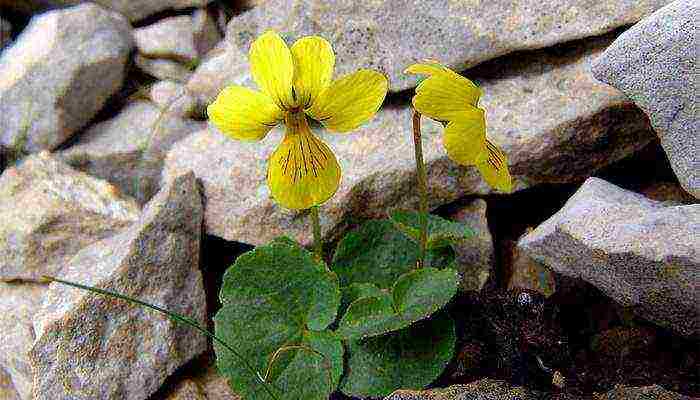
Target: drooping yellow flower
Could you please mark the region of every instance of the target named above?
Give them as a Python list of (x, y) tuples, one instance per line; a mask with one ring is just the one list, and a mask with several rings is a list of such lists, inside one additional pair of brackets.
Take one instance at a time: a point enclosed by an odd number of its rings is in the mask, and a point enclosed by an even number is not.
[(486, 137), (485, 111), (477, 106), (483, 91), (472, 82), (437, 62), (427, 61), (426, 62), (412, 65), (406, 69), (404, 73), (427, 75), (428, 77), (417, 86), (412, 102), (414, 108), (423, 115), (446, 124), (443, 139), (443, 143), (449, 158), (461, 165), (475, 165), (486, 182), (492, 187), (505, 192), (512, 192), (512, 179), (508, 169), (506, 154)]
[(282, 206), (292, 209), (306, 209), (324, 202), (334, 195), (340, 185), (341, 171), (337, 159), (329, 147), (311, 131), (307, 117), (317, 120), (330, 131), (339, 133), (351, 131), (366, 122), (376, 113), (383, 102), (388, 89), (388, 81), (385, 76), (375, 71), (364, 69), (332, 81), (335, 58), (331, 45), (321, 37), (309, 36), (299, 39), (290, 48), (275, 31), (267, 31), (252, 43), (249, 55), (252, 76), (261, 92), (235, 85), (225, 88), (207, 110), (209, 118), (222, 132), (233, 139), (257, 141), (263, 139), (272, 128), (283, 122), (286, 127), (285, 137), (268, 160), (267, 182), (273, 198)]

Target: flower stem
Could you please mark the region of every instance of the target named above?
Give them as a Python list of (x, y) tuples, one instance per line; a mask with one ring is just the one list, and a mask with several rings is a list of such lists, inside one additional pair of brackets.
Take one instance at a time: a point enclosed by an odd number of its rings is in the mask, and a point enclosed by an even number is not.
[(310, 210), (311, 217), (312, 221), (314, 241), (314, 252), (319, 260), (323, 260), (323, 252), (322, 243), (320, 222), (319, 215), (319, 206), (313, 206)]
[(420, 124), (421, 114), (415, 110), (413, 112), (413, 135), (415, 154), (417, 178), (420, 195), (419, 211), (420, 227), (420, 251), (417, 268), (421, 268), (424, 266), (427, 252), (427, 227), (428, 223), (427, 219), (428, 209), (427, 184), (427, 176), (423, 157), (421, 137), (421, 129)]
[(219, 344), (240, 360), (248, 370), (255, 375), (259, 382), (267, 392), (273, 399), (278, 400), (278, 396), (273, 391), (264, 377), (253, 367), (251, 363), (226, 342), (200, 325), (195, 321), (189, 318), (162, 308), (122, 294), (85, 285), (48, 276), (44, 276), (41, 281), (48, 282), (56, 282), (84, 290), (123, 300), (154, 310), (167, 316), (177, 322), (190, 326)]

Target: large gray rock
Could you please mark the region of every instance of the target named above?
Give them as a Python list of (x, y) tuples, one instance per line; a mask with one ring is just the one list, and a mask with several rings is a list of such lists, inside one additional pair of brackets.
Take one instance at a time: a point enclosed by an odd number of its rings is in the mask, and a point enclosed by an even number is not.
[(210, 0), (23, 0), (19, 1), (15, 0), (0, 0), (0, 5), (20, 10), (24, 12), (37, 12), (50, 8), (74, 5), (91, 2), (96, 3), (120, 13), (127, 17), (132, 22), (137, 21), (158, 12), (174, 9), (180, 9), (192, 7), (203, 7), (212, 1)]
[[(518, 189), (542, 183), (579, 181), (603, 166), (620, 159), (642, 147), (654, 137), (643, 113), (619, 92), (593, 79), (589, 71), (590, 62), (613, 40), (610, 36), (554, 51), (539, 51), (497, 60), (476, 75), (485, 93), (482, 104), (487, 111), (488, 135), (506, 150)], [(231, 140), (213, 130), (200, 132), (177, 143), (165, 159), (164, 178), (192, 169), (203, 184), (206, 201), (205, 223), (208, 233), (228, 239), (259, 245), (282, 233), (308, 244), (311, 237), (308, 219), (304, 214), (283, 210), (270, 200), (266, 184), (266, 160), (281, 139), (281, 129), (276, 129), (262, 142), (248, 143)], [(340, 160), (343, 176), (341, 185), (335, 196), (321, 207), (321, 223), (324, 234), (331, 238), (343, 233), (351, 219), (385, 217), (387, 209), (417, 207), (410, 107), (403, 105), (389, 104), (385, 106), (371, 122), (352, 133), (340, 135), (322, 134)], [(424, 155), (427, 164), (430, 208), (453, 201), (467, 194), (484, 194), (490, 191), (475, 169), (458, 166), (447, 158), (442, 145), (442, 125), (423, 119)]]
[(113, 183), (125, 193), (137, 198), (141, 202), (145, 202), (157, 192), (164, 158), (167, 152), (174, 143), (191, 134), (205, 127), (205, 123), (184, 119), (172, 113), (163, 110), (151, 102), (138, 101), (128, 105), (121, 113), (114, 118), (96, 125), (82, 135), (74, 145), (61, 152), (60, 156), (70, 165), (80, 170)]
[(486, 216), (487, 204), (484, 199), (474, 199), (466, 204), (460, 205), (458, 209), (449, 216), (450, 220), (464, 223), (472, 229), (475, 235), (463, 241), (457, 248), (458, 265), (461, 278), (460, 290), (469, 291), (481, 291), (485, 286), (491, 275), (494, 262), (494, 247)]
[[(85, 399), (144, 400), (159, 388), (165, 379), (179, 367), (206, 349), (206, 337), (190, 327), (173, 321), (161, 314), (128, 302), (59, 284), (52, 283), (42, 307), (33, 320), (37, 338), (30, 352), (36, 399)], [(185, 174), (174, 179), (171, 185), (164, 187), (145, 209), (139, 221), (120, 234), (96, 243), (82, 250), (68, 264), (64, 271), (65, 279), (127, 295), (189, 317), (201, 325), (206, 326), (205, 294), (199, 265), (202, 213), (201, 197), (193, 174)]]
[(187, 118), (192, 117), (196, 114), (196, 100), (189, 92), (183, 84), (172, 80), (162, 80), (152, 85), (148, 93), (150, 100), (158, 106), (162, 110), (166, 110), (170, 113)]
[(37, 16), (10, 47), (4, 50), (0, 56), (0, 144), (20, 152), (34, 152), (46, 149), (54, 149), (83, 127), (102, 107), (107, 99), (121, 87), (124, 76), (125, 63), (133, 44), (130, 24), (120, 15), (93, 4), (86, 4), (66, 9), (53, 11)]
[(674, 171), (683, 187), (696, 198), (700, 198), (700, 96), (698, 68), (698, 42), (700, 38), (700, 3), (696, 0), (677, 0), (648, 17), (621, 35), (592, 65), (595, 77), (623, 91), (649, 116)]
[(194, 27), (192, 18), (186, 15), (166, 18), (155, 23), (135, 30), (134, 35), (136, 45), (140, 54), (150, 58), (160, 58), (173, 59), (187, 63), (198, 59), (198, 54), (194, 40)]
[(138, 218), (139, 208), (135, 201), (122, 197), (117, 188), (108, 183), (72, 169), (46, 152), (27, 157), (17, 166), (8, 169), (0, 177), (0, 256), (0, 281), (18, 279), (35, 280), (44, 275), (55, 275), (60, 273), (63, 267), (79, 250), (103, 238), (111, 236), (129, 225)]
[(557, 213), (519, 241), (518, 246), (530, 256), (561, 274), (582, 279), (594, 285), (623, 306), (631, 307), (641, 316), (687, 336), (700, 335), (700, 293), (697, 289), (700, 281), (700, 204), (684, 205), (654, 201), (596, 178), (589, 178)]
[(16, 283), (6, 283), (0, 282), (0, 397), (4, 400), (27, 400), (32, 399), (33, 380), (28, 354), (35, 337), (32, 321), (33, 315), (38, 311), (45, 293), (48, 289), (47, 285), (42, 284)]
[(171, 80), (184, 83), (188, 81), (192, 75), (191, 69), (187, 66), (177, 61), (159, 58), (148, 58), (138, 53), (135, 58), (135, 65), (144, 72), (160, 80)]
[(413, 87), (417, 79), (401, 72), (413, 62), (427, 58), (438, 59), (459, 71), (489, 59), (517, 50), (541, 48), (575, 39), (598, 35), (635, 22), (666, 4), (668, 0), (622, 0), (597, 2), (586, 0), (548, 1), (528, 0), (515, 2), (510, 0), (472, 1), (436, 0), (428, 2), (417, 0), (378, 1), (374, 0), (346, 1), (336, 0), (320, 2), (293, 0), (268, 0), (253, 9), (235, 17), (228, 24), (226, 40), (246, 53), (252, 41), (266, 29), (274, 29), (294, 39), (307, 35), (321, 35), (330, 40), (337, 54), (338, 72), (343, 74), (361, 67), (377, 68), (390, 77), (390, 90), (397, 91)]

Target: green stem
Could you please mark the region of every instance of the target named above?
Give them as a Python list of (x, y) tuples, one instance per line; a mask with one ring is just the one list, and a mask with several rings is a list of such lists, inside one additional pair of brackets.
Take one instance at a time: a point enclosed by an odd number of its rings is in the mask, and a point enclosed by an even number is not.
[(207, 330), (191, 319), (181, 315), (174, 313), (162, 308), (122, 294), (59, 279), (54, 277), (44, 276), (42, 279), (49, 282), (56, 282), (88, 291), (117, 298), (146, 307), (161, 313), (176, 321), (192, 327), (221, 345), (229, 351), (245, 365), (257, 378), (271, 397), (276, 400), (279, 400), (263, 377), (257, 372), (249, 362), (226, 342)]
[(314, 251), (316, 256), (319, 260), (323, 260), (323, 252), (322, 243), (320, 222), (319, 215), (319, 206), (313, 206), (310, 210), (311, 217), (312, 221), (314, 241)]
[(423, 157), (421, 137), (421, 128), (420, 124), (421, 114), (414, 109), (413, 116), (413, 134), (415, 154), (417, 178), (420, 195), (419, 209), (420, 227), (420, 253), (417, 267), (420, 268), (424, 267), (427, 251), (427, 227), (428, 223), (427, 219), (428, 209), (427, 182), (427, 176)]

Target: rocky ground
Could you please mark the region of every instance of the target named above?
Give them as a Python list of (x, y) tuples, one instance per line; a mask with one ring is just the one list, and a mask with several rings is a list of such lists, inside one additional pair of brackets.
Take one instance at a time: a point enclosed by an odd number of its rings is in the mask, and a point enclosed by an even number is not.
[(431, 390), (394, 392), (387, 400), (528, 399), (683, 399), (700, 397), (700, 197), (697, 70), (698, 2), (694, 0), (600, 1), (348, 1), (69, 0), (0, 1), (0, 399), (238, 399), (212, 366), (213, 352), (205, 338), (154, 313), (55, 284), (41, 284), (41, 275), (52, 275), (128, 294), (210, 324), (223, 271), (243, 252), (284, 233), (306, 244), (312, 240), (306, 214), (279, 209), (270, 199), (265, 184), (266, 160), (283, 132), (276, 130), (259, 144), (227, 140), (206, 123), (204, 108), (227, 83), (252, 84), (246, 54), (251, 41), (266, 28), (276, 29), (290, 39), (320, 33), (334, 44), (339, 75), (362, 66), (379, 69), (391, 79), (388, 100), (373, 121), (350, 135), (324, 135), (343, 166), (343, 182), (337, 194), (321, 208), (322, 230), (329, 253), (343, 234), (367, 219), (384, 217), (390, 209), (417, 207), (409, 103), (416, 81), (400, 71), (420, 58), (440, 59), (483, 87), (489, 137), (506, 151), (517, 191), (508, 195), (492, 193), (474, 169), (454, 165), (441, 147), (441, 125), (425, 122), (423, 141), (432, 210), (438, 215), (470, 224), (477, 235), (459, 250), (463, 289), (448, 307), (458, 322), (458, 354)]

